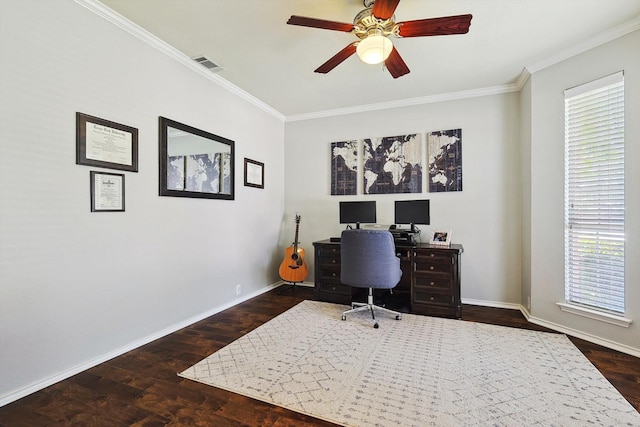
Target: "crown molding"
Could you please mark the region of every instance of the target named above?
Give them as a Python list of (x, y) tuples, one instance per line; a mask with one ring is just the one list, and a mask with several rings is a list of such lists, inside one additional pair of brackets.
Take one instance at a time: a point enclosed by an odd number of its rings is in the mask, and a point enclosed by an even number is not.
[(363, 105), (339, 109), (328, 110), (305, 114), (287, 116), (285, 121), (290, 122), (331, 117), (335, 116), (368, 112), (388, 109), (427, 104), (444, 102), (477, 97), (501, 94), (519, 91), (522, 86), (518, 86), (519, 78), (516, 83), (470, 90), (418, 97), (404, 99), (393, 101)]
[(517, 91), (520, 91), (524, 86), (529, 79), (531, 75), (529, 71), (526, 67), (524, 67), (514, 85), (517, 89)]
[(76, 0), (74, 1), (113, 24), (122, 29), (161, 52), (184, 65), (188, 68), (248, 102), (283, 122), (285, 121), (285, 116), (273, 108), (216, 74), (210, 71), (170, 45), (114, 11), (97, 0)]
[(532, 74), (587, 51), (640, 29), (640, 15), (629, 21), (608, 30), (593, 37), (589, 38), (570, 48), (562, 51), (546, 59), (530, 65), (526, 66), (528, 73)]

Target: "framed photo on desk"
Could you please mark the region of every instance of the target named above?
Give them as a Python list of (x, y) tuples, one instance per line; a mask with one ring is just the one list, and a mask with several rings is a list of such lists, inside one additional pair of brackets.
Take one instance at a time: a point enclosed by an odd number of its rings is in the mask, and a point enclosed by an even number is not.
[(451, 230), (435, 230), (431, 232), (431, 237), (429, 243), (431, 245), (450, 246), (451, 242)]

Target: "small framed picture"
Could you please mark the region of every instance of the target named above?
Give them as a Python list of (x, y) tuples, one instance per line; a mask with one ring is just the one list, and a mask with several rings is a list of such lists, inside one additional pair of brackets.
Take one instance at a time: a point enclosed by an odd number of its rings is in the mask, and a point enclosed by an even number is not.
[(246, 158), (244, 160), (244, 185), (246, 186), (264, 189), (264, 163)]
[(124, 174), (120, 174), (103, 172), (91, 171), (90, 174), (91, 196), (91, 212), (125, 212), (125, 178)]
[(437, 245), (448, 246), (451, 244), (451, 234), (452, 234), (451, 230), (435, 230), (431, 232), (431, 236), (429, 244), (433, 245)]

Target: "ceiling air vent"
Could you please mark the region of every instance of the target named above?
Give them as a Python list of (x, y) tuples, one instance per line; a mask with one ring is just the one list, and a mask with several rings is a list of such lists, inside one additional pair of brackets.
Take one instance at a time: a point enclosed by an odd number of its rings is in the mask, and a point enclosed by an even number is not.
[(212, 61), (208, 58), (204, 56), (200, 56), (200, 57), (193, 58), (195, 61), (202, 65), (206, 68), (213, 72), (217, 72), (223, 69), (221, 67)]

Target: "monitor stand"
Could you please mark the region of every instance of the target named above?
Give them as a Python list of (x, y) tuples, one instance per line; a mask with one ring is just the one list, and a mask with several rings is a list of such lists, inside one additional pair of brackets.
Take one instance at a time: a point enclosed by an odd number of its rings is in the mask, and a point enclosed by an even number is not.
[(415, 239), (416, 230), (414, 225), (411, 223), (411, 227), (406, 229), (398, 228), (392, 228), (389, 230), (392, 234), (394, 238), (395, 245), (410, 245), (412, 246), (416, 244)]
[(402, 233), (404, 234), (395, 235), (394, 233), (394, 243), (398, 246), (415, 246), (416, 242), (414, 238), (414, 234), (408, 233)]

